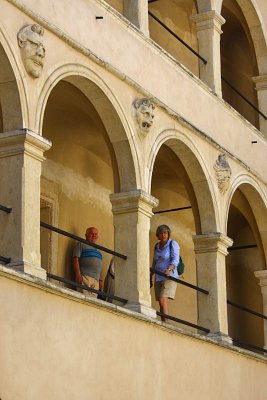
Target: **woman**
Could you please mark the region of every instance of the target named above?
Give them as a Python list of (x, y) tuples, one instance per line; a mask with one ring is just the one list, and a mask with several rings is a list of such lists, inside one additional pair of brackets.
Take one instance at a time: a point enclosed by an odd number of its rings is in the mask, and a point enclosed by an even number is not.
[[(168, 315), (168, 299), (174, 299), (176, 290), (176, 282), (172, 280), (168, 279), (168, 277), (173, 277), (178, 279), (179, 277), (176, 266), (178, 265), (179, 261), (180, 252), (180, 248), (177, 242), (170, 239), (171, 229), (166, 225), (161, 225), (157, 227), (156, 235), (159, 241), (155, 246), (152, 268), (157, 270), (166, 275), (163, 276), (156, 274), (154, 287), (155, 291), (155, 297), (158, 302), (159, 300), (160, 312)], [(151, 271), (151, 287), (152, 285), (152, 277), (154, 273)], [(165, 322), (165, 319), (162, 315), (161, 320)]]

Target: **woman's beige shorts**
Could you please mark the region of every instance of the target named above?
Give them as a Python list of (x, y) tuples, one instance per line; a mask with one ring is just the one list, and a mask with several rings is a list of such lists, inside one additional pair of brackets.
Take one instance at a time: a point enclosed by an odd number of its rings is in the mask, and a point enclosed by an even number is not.
[(176, 289), (177, 285), (176, 282), (175, 282), (171, 280), (163, 280), (165, 281), (161, 281), (155, 282), (154, 288), (155, 292), (155, 297), (158, 302), (159, 298), (160, 297), (166, 297), (170, 299), (174, 299), (175, 297)]

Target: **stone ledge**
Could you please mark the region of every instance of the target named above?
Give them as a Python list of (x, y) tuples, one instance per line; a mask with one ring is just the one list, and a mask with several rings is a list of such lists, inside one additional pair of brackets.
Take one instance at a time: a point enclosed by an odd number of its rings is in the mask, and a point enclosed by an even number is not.
[(4, 265), (0, 264), (0, 276), (20, 282), (24, 284), (32, 286), (44, 291), (50, 292), (50, 293), (67, 298), (72, 301), (83, 303), (85, 305), (103, 309), (108, 312), (114, 313), (122, 317), (128, 317), (140, 320), (140, 321), (154, 325), (161, 329), (166, 330), (173, 334), (177, 334), (180, 336), (186, 336), (201, 341), (205, 343), (223, 347), (228, 350), (239, 354), (243, 356), (263, 362), (267, 364), (267, 356), (263, 356), (248, 350), (237, 347), (226, 341), (223, 342), (214, 338), (187, 331), (185, 329), (171, 325), (147, 316), (135, 312), (123, 307), (109, 303), (93, 298), (88, 297), (81, 293), (60, 286), (33, 276), (7, 268)]

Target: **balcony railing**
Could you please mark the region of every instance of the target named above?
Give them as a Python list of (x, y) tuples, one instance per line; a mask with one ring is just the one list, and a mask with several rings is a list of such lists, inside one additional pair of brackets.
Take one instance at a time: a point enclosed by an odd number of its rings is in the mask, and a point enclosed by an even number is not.
[[(172, 30), (150, 11), (148, 11), (149, 16), (152, 18), (159, 24), (170, 34), (193, 54), (199, 59), (206, 65), (209, 62), (205, 59), (197, 52)], [(267, 116), (261, 111), (249, 100), (231, 83), (223, 76), (221, 76), (222, 81), (232, 89), (236, 94), (260, 115), (266, 120), (267, 120)], [(154, 3), (155, 2), (160, 0), (148, 0), (148, 4)]]
[[(105, 298), (111, 299), (126, 304), (129, 300), (97, 290), (53, 274), (47, 273), (47, 276), (51, 279), (63, 283), (72, 287), (79, 288), (96, 294)], [(40, 225), (45, 228), (60, 234), (90, 245), (108, 253), (126, 260), (127, 256), (91, 242), (63, 230), (40, 221)], [(157, 315), (165, 318), (194, 328), (209, 334), (209, 329), (188, 321), (183, 320), (175, 316), (168, 315), (157, 311)], [(208, 291), (204, 289), (183, 280), (170, 277), (166, 277), (166, 275), (155, 269), (151, 269), (151, 271), (168, 279), (176, 281), (179, 284), (186, 286), (203, 294), (208, 295)], [(241, 347), (267, 353), (267, 349), (258, 346), (254, 344), (247, 343), (241, 339), (237, 338), (233, 338), (233, 343)], [(232, 306), (261, 318), (267, 320), (267, 316), (231, 301), (227, 299), (227, 303)], [(0, 211), (7, 213), (11, 213), (12, 208), (0, 205)], [(0, 255), (0, 261), (1, 261), (7, 264), (11, 262), (11, 258), (5, 257)], [(255, 245), (249, 245), (249, 247), (255, 247)]]

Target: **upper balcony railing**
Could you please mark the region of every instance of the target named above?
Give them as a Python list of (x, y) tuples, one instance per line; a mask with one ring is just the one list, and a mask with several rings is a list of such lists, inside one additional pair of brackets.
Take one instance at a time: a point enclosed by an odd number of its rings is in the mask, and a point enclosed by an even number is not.
[[(202, 62), (206, 65), (209, 62), (204, 58), (197, 52), (187, 43), (178, 35), (164, 23), (154, 14), (150, 11), (148, 11), (149, 16), (152, 18), (159, 24), (170, 34), (177, 40), (195, 56)], [(222, 81), (232, 90), (245, 102), (260, 115), (266, 120), (267, 120), (267, 116), (260, 110), (243, 94), (230, 82), (223, 76), (221, 76)], [(156, 2), (161, 0), (148, 0), (148, 4), (150, 4)]]

